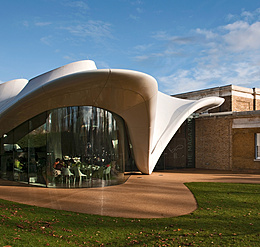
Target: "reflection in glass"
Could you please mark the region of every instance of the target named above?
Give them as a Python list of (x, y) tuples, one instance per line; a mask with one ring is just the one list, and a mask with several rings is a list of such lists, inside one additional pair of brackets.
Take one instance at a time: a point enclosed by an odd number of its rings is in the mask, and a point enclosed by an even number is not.
[(99, 108), (87, 106), (76, 106), (50, 110), (39, 115), (27, 121), (1, 138), (1, 177), (12, 180), (51, 187), (84, 187), (103, 186), (115, 184), (124, 181), (125, 163), (131, 163), (131, 155), (129, 152), (129, 145), (126, 137), (127, 135), (124, 122), (122, 118), (115, 114)]

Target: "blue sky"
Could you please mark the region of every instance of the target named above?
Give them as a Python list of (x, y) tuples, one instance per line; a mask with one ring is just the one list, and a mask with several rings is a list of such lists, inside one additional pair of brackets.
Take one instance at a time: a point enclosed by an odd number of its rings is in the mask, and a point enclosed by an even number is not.
[(158, 82), (160, 91), (168, 94), (172, 94), (231, 84), (249, 87), (260, 87), (260, 4), (259, 0), (138, 0), (0, 0), (0, 82), (21, 78), (30, 79), (40, 74), (69, 63), (80, 60), (89, 59), (94, 60), (98, 68), (118, 68), (136, 70), (152, 75)]

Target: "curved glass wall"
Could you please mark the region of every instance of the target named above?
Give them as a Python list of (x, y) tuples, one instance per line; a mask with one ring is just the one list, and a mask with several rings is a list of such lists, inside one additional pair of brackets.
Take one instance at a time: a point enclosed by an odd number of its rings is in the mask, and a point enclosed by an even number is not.
[(1, 139), (1, 178), (50, 187), (92, 187), (112, 185), (124, 182), (124, 177), (125, 165), (132, 162), (127, 139), (125, 124), (122, 118), (115, 114), (99, 108), (87, 106), (79, 106), (77, 107), (68, 107), (51, 110), (43, 113), (27, 121), (5, 135)]

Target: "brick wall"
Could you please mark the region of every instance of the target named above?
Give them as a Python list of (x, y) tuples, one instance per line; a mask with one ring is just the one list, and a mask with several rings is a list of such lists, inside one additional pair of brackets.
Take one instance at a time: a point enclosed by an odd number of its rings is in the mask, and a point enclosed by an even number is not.
[(260, 110), (260, 89), (256, 88), (252, 89), (233, 85), (224, 86), (196, 91), (185, 93), (174, 95), (172, 95), (179, 98), (186, 99), (197, 100), (205, 97), (216, 96), (221, 97), (225, 99), (225, 101), (220, 107), (213, 109), (208, 112), (213, 113), (219, 112), (238, 111), (245, 111)]
[(231, 170), (231, 164), (232, 146), (231, 144), (232, 140), (231, 129), (232, 119), (228, 118), (220, 117), (212, 117), (210, 118), (200, 118), (196, 119), (195, 126), (195, 162), (196, 168), (211, 169), (227, 170)]
[(253, 95), (252, 98), (241, 97), (237, 96), (232, 96), (232, 111), (253, 111), (254, 109), (254, 104)]
[(256, 124), (258, 125), (259, 121), (257, 116), (246, 115), (246, 117), (239, 117), (231, 115), (227, 116), (217, 116), (200, 118), (196, 119), (195, 130), (195, 160), (196, 168), (208, 169), (229, 170), (241, 172), (260, 172), (260, 161), (255, 161), (255, 133), (260, 133), (260, 128), (252, 127)]
[(233, 153), (232, 158), (233, 162), (232, 166), (232, 170), (236, 171), (255, 172), (260, 172), (260, 163), (259, 161), (255, 161), (255, 133), (260, 133), (260, 128), (249, 128), (245, 129), (233, 129), (232, 132), (232, 137)]
[(225, 112), (233, 111), (232, 110), (232, 97), (230, 96), (220, 96), (225, 99), (224, 103), (220, 106), (216, 108), (214, 108), (210, 110), (209, 109), (209, 113)]
[(260, 100), (257, 96), (255, 106), (255, 110), (260, 110)]
[[(251, 89), (230, 85), (222, 87), (203, 90), (177, 95), (177, 97), (191, 99), (193, 100), (202, 98), (206, 96), (219, 96), (225, 98), (225, 102), (220, 107), (210, 110), (209, 113), (219, 113), (196, 119), (195, 126), (195, 164), (196, 168), (240, 171), (253, 172), (260, 172), (260, 161), (255, 161), (255, 133), (260, 133), (260, 89), (256, 88)], [(224, 116), (220, 112), (226, 112)], [(235, 112), (231, 116), (231, 111)]]
[[(210, 113), (223, 112), (235, 111), (239, 112), (242, 111), (253, 111), (254, 109), (254, 100), (252, 95), (252, 98), (248, 97), (242, 97), (233, 95), (231, 96), (220, 96), (225, 99), (224, 103), (219, 107), (213, 109), (209, 111)], [(260, 110), (260, 100), (257, 100), (256, 103)]]

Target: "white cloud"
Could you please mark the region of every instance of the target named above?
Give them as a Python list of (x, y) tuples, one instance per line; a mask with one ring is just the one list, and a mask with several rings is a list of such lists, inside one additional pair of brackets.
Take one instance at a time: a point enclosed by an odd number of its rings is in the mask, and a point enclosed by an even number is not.
[(235, 19), (236, 17), (236, 16), (232, 14), (228, 14), (226, 17), (227, 21), (230, 21)]
[(96, 61), (96, 64), (97, 68), (104, 68), (109, 69), (112, 67), (105, 61)]
[(259, 21), (260, 8), (257, 8), (256, 10), (249, 12), (251, 11), (247, 11), (243, 9), (240, 15), (235, 15), (230, 13), (226, 16), (226, 20), (229, 21), (237, 21), (239, 20), (248, 22), (255, 21), (258, 19)]
[(163, 91), (169, 94), (174, 94), (202, 89), (204, 88), (232, 84), (236, 85), (254, 87), (251, 85), (260, 85), (260, 69), (259, 65), (255, 64), (255, 65), (244, 62), (237, 62), (239, 63), (228, 64), (230, 65), (223, 64), (219, 64), (218, 67), (212, 68), (210, 69), (206, 67), (196, 67), (189, 70), (179, 70), (175, 72), (168, 76), (159, 77), (158, 80), (161, 86)]
[(228, 30), (229, 32), (223, 36), (224, 40), (231, 50), (239, 52), (240, 51), (256, 50), (260, 48), (260, 22), (256, 22), (250, 25), (248, 23), (239, 21), (228, 25), (224, 27), (224, 28)]
[(88, 10), (89, 8), (89, 7), (86, 2), (82, 1), (70, 1), (66, 3), (66, 6), (77, 8), (81, 9), (82, 10)]
[(250, 11), (252, 12), (244, 10), (243, 10), (241, 14), (241, 18), (244, 19), (244, 20), (249, 22), (254, 20), (258, 18), (259, 18), (260, 10), (260, 8), (258, 8), (254, 11)]
[(136, 55), (136, 60), (147, 63), (153, 61), (157, 57), (163, 69), (157, 70), (154, 75), (158, 79), (160, 90), (169, 94), (173, 94), (190, 91), (211, 87), (232, 84), (249, 87), (260, 87), (260, 8), (252, 12), (243, 11), (240, 16), (229, 15), (230, 22), (226, 25), (217, 27), (213, 29), (205, 29), (197, 28), (186, 33), (185, 36), (174, 36), (166, 31), (155, 31), (152, 37), (159, 42), (153, 44), (153, 48), (157, 46), (157, 53), (148, 53), (149, 50), (139, 50), (140, 54)]
[(143, 9), (139, 8), (136, 8), (136, 10), (139, 14), (143, 13)]
[(163, 85), (162, 90), (166, 93), (170, 95), (179, 93), (192, 91), (207, 87), (206, 86), (206, 83), (203, 81), (199, 81), (193, 78), (192, 76), (192, 72), (188, 70), (178, 70), (177, 72), (169, 76), (161, 77), (158, 78), (159, 84)]
[(153, 44), (144, 44), (142, 45), (138, 45), (134, 47), (135, 50), (141, 52), (145, 51), (153, 46), (151, 45)]
[(207, 38), (205, 39), (213, 39), (217, 37), (218, 36), (215, 32), (214, 34), (211, 30), (207, 30), (198, 28), (196, 29), (196, 33), (203, 35)]
[(241, 14), (242, 18), (243, 17), (247, 20), (253, 19), (254, 18), (254, 14), (251, 12), (247, 11), (243, 11)]
[(36, 21), (35, 26), (48, 26), (52, 24), (51, 22), (37, 22)]
[(113, 37), (111, 33), (111, 24), (102, 21), (98, 21), (90, 20), (85, 23), (78, 23), (78, 24), (67, 27), (63, 27), (63, 29), (67, 30), (72, 34), (77, 36), (86, 37), (90, 37), (95, 39), (106, 38), (113, 38)]
[(155, 53), (153, 53), (145, 55), (139, 55), (138, 57), (138, 55), (134, 57), (134, 60), (140, 62), (150, 60), (156, 58), (160, 58), (164, 57), (162, 58), (177, 57), (181, 57), (185, 55), (181, 53), (181, 52), (169, 50), (164, 50), (166, 51)]
[(246, 86), (251, 84), (255, 85), (260, 83), (260, 70), (259, 66), (253, 65), (254, 64), (249, 64), (245, 62), (240, 62), (235, 64), (234, 64), (232, 69), (234, 73), (234, 76), (230, 76), (230, 75), (226, 73), (226, 79), (230, 81), (229, 85), (230, 84), (242, 85)]
[(166, 41), (170, 40), (171, 36), (169, 35), (167, 31), (156, 31), (158, 32), (154, 32), (154, 35), (153, 33), (152, 38), (159, 40)]
[(139, 55), (141, 56), (136, 56), (135, 59), (137, 61), (144, 61), (149, 59), (150, 57), (151, 59), (151, 55)]
[(46, 21), (32, 21), (30, 22), (26, 20), (22, 22), (23, 26), (27, 27), (31, 27), (35, 26), (38, 27), (42, 27), (52, 25), (52, 22)]
[(23, 26), (28, 27), (29, 27), (29, 22), (27, 21), (23, 21)]
[(52, 36), (44, 36), (46, 37), (42, 37), (40, 40), (43, 44), (47, 45), (51, 45), (51, 42)]
[(72, 55), (73, 56), (69, 55), (66, 55), (62, 57), (66, 60), (72, 61), (73, 59), (74, 61), (74, 56)]
[(138, 20), (140, 18), (138, 16), (130, 14), (129, 17), (130, 19), (134, 20)]
[(249, 24), (247, 22), (243, 21), (236, 21), (236, 22), (229, 24), (223, 27), (223, 29), (225, 29), (229, 31), (244, 30), (248, 28), (249, 26)]
[(137, 0), (136, 1), (132, 1), (131, 4), (136, 5), (142, 5), (143, 3), (143, 1)]

